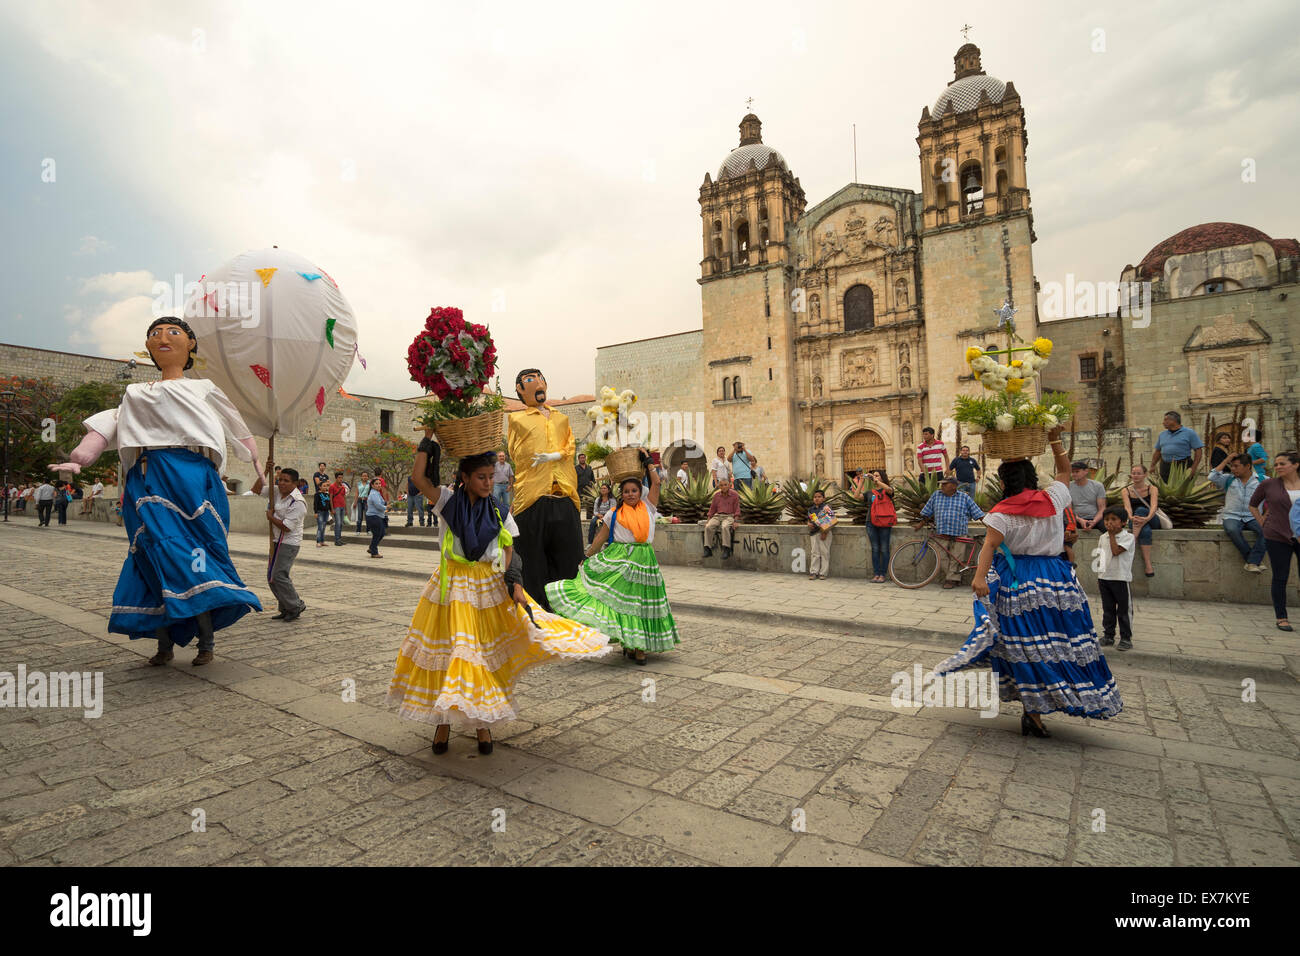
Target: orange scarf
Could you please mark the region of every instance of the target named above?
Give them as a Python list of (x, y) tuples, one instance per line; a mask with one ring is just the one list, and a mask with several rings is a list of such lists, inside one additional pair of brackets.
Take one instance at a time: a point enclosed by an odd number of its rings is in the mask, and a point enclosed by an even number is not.
[(626, 505), (621, 505), (617, 512), (618, 523), (630, 531), (637, 543), (645, 543), (648, 537), (649, 529), (649, 522), (648, 511), (641, 500), (634, 508), (630, 508)]

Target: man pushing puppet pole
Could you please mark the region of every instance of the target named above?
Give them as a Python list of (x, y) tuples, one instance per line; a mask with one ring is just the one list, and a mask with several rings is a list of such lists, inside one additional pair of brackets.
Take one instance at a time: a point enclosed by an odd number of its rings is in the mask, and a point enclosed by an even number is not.
[(575, 441), (567, 416), (546, 405), (546, 381), (539, 369), (525, 369), (516, 376), (516, 393), (527, 408), (510, 414), (508, 430), (508, 453), (517, 471), (512, 511), (520, 531), (515, 548), (522, 561), (524, 590), (548, 610), (552, 610), (546, 598), (546, 583), (575, 578), (584, 555), (584, 544), (580, 525), (576, 467), (574, 463)]

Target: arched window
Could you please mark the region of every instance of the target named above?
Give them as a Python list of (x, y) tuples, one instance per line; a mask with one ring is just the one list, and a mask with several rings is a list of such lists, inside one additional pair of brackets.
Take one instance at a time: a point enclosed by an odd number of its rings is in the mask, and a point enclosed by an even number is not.
[(909, 306), (907, 282), (903, 279), (898, 279), (895, 284), (895, 292), (896, 308), (900, 309), (904, 309)]
[(859, 284), (851, 287), (844, 296), (844, 328), (846, 332), (868, 329), (874, 327), (874, 310), (873, 293), (869, 286)]
[(760, 245), (765, 247), (769, 241), (769, 228), (765, 225), (760, 226)]
[(999, 170), (996, 179), (996, 189), (999, 200), (1005, 200), (1007, 195), (1008, 183), (1008, 177), (1005, 170)]
[(742, 265), (748, 265), (749, 241), (749, 228), (747, 222), (742, 221), (738, 225), (736, 231), (736, 246), (737, 264)]
[(712, 233), (712, 246), (714, 256), (720, 258), (723, 254), (723, 239), (722, 235), (723, 229), (722, 222), (720, 219), (713, 222)]
[(742, 397), (741, 386), (741, 380), (739, 376), (734, 376), (732, 382), (732, 391), (734, 400)]
[(760, 222), (768, 220), (768, 213), (766, 205), (762, 204), (759, 208), (759, 218)]
[(731, 379), (728, 377), (724, 377), (722, 381), (722, 397), (724, 401), (731, 399)]
[(1005, 162), (1007, 157), (1007, 152), (1005, 146), (998, 146), (995, 150), (995, 162), (1001, 164)]
[(980, 164), (974, 160), (964, 165), (959, 172), (958, 179), (962, 199), (961, 208), (963, 216), (975, 214), (981, 212), (983, 208), (983, 176)]
[(948, 192), (947, 183), (944, 178), (944, 162), (941, 160), (936, 163), (934, 168), (933, 185), (935, 193), (935, 204), (941, 208), (945, 207), (948, 203)]

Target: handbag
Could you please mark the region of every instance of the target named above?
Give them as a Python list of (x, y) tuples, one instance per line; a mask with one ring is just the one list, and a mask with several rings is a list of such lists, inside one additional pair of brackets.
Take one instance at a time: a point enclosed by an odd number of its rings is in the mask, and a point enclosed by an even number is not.
[(873, 526), (880, 527), (893, 527), (897, 522), (896, 510), (889, 495), (882, 493), (873, 493), (873, 497), (869, 512), (870, 521)]
[(1154, 522), (1160, 530), (1171, 530), (1175, 527), (1171, 519), (1163, 509), (1157, 507), (1154, 518)]

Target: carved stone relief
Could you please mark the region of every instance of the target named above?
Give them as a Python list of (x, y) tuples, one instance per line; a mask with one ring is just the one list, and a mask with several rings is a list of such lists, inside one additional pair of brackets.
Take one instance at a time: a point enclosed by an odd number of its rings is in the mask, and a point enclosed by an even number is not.
[(881, 215), (876, 221), (873, 228), (880, 243), (886, 246), (893, 246), (895, 243), (895, 227), (889, 217)]
[(1209, 362), (1209, 388), (1211, 392), (1220, 393), (1242, 392), (1250, 388), (1249, 374), (1246, 359), (1243, 355), (1229, 358), (1212, 358)]
[(910, 368), (906, 366), (902, 366), (899, 370), (899, 388), (908, 389), (912, 387)]
[(822, 378), (819, 376), (814, 376), (812, 383), (812, 396), (814, 399), (818, 399), (822, 398), (823, 388)]
[(877, 353), (875, 349), (862, 348), (847, 350), (841, 353), (841, 366), (840, 385), (847, 388), (861, 387), (877, 383)]
[(910, 346), (905, 342), (900, 344), (899, 349), (899, 366), (910, 365)]
[(902, 434), (904, 445), (910, 445), (913, 441), (914, 434), (913, 429), (913, 424), (909, 421), (905, 421), (902, 426)]
[(815, 430), (815, 448), (820, 451), (824, 449), (824, 434), (822, 429), (819, 428)]

